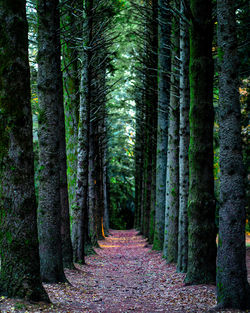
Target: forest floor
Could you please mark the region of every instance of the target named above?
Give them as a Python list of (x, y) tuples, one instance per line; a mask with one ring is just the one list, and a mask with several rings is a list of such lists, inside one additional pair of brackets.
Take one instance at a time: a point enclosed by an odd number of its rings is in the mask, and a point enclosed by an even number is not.
[[(0, 313), (15, 312), (48, 312), (73, 313), (82, 312), (99, 313), (140, 312), (153, 313), (160, 312), (199, 313), (206, 312), (216, 304), (215, 287), (211, 285), (184, 286), (183, 281), (185, 274), (177, 273), (175, 265), (166, 263), (159, 252), (152, 251), (146, 240), (139, 236), (135, 230), (123, 231), (117, 231), (111, 230), (109, 237), (99, 243), (101, 247), (96, 249), (96, 255), (86, 256), (86, 265), (76, 265), (76, 270), (66, 270), (66, 275), (70, 284), (44, 284), (52, 303), (50, 305), (42, 303), (32, 304), (16, 299), (0, 298)], [(250, 248), (247, 249), (248, 278), (250, 279)], [(236, 310), (224, 310), (223, 312), (244, 312)]]

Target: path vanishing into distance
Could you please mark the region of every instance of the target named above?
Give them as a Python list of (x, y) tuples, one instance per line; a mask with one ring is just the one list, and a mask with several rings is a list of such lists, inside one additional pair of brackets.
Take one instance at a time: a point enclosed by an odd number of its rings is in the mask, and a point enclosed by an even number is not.
[[(159, 252), (152, 251), (146, 240), (141, 237), (135, 230), (117, 231), (111, 229), (109, 237), (99, 242), (100, 248), (95, 249), (97, 254), (86, 257), (86, 265), (76, 265), (77, 270), (66, 270), (66, 275), (70, 284), (44, 284), (52, 302), (51, 306), (40, 303), (31, 305), (27, 303), (8, 299), (2, 299), (0, 305), (0, 312), (68, 312), (96, 312), (114, 313), (123, 312), (145, 312), (149, 313), (162, 312), (177, 312), (181, 313), (190, 312), (206, 312), (216, 304), (215, 291), (215, 285), (184, 286), (183, 282), (185, 275), (181, 273), (177, 273), (175, 265), (166, 263)], [(222, 312), (241, 312), (237, 310), (225, 310)]]

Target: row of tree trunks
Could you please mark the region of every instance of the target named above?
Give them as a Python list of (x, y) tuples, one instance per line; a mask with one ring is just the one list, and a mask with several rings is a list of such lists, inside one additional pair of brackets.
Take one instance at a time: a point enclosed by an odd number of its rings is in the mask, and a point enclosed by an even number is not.
[[(159, 29), (158, 71), (159, 75), (157, 157), (156, 198), (155, 226), (153, 248), (162, 251), (168, 262), (175, 262), (179, 271), (187, 273), (185, 282), (189, 284), (216, 283), (216, 237), (213, 165), (213, 126), (214, 122), (213, 101), (213, 76), (212, 43), (213, 34), (212, 1), (203, 1), (193, 0), (180, 3), (180, 10), (172, 2), (172, 11), (181, 13), (176, 14), (172, 27), (172, 37), (171, 88), (169, 82), (170, 64), (169, 60), (170, 32), (169, 3), (159, 1)], [(241, 149), (240, 128), (240, 112), (237, 75), (237, 60), (235, 14), (234, 4), (222, 0), (217, 3), (218, 19), (218, 34), (220, 74), (220, 131), (221, 203), (219, 225), (219, 237), (217, 267), (217, 291), (219, 308), (235, 308), (246, 309), (249, 305), (249, 287), (246, 276), (244, 228), (245, 216), (244, 190), (243, 181), (244, 174)], [(148, 124), (151, 107), (147, 105), (146, 89), (142, 98), (146, 105), (137, 107), (136, 150), (136, 225), (147, 236), (149, 205), (148, 190), (151, 184), (153, 151), (148, 140)], [(150, 74), (145, 72), (144, 82)], [(180, 17), (180, 23), (176, 22), (176, 16)], [(233, 245), (233, 238), (238, 238)], [(227, 229), (233, 230), (230, 234)]]
[[(83, 32), (83, 46), (81, 54), (82, 65), (81, 70), (80, 101), (79, 113), (80, 119), (78, 130), (78, 161), (76, 194), (77, 198), (77, 204), (73, 211), (73, 244), (75, 261), (80, 262), (84, 262), (84, 255), (94, 251), (90, 247), (98, 245), (98, 239), (102, 239), (105, 234), (108, 234), (109, 221), (108, 210), (108, 187), (106, 161), (106, 155), (105, 106), (105, 85), (106, 65), (105, 61), (106, 51), (104, 47), (101, 51), (101, 43), (105, 47), (105, 29), (100, 34), (100, 24), (102, 21), (98, 20), (100, 12), (99, 4), (91, 0), (85, 2)], [(99, 37), (104, 39), (98, 43), (100, 47), (96, 48), (96, 41)], [(105, 20), (105, 14), (101, 17)]]
[(157, 2), (153, 1), (152, 3), (148, 3), (145, 11), (146, 19), (144, 33), (145, 31), (145, 38), (142, 58), (143, 62), (143, 82), (142, 91), (138, 100), (137, 109), (137, 118), (138, 120), (136, 133), (137, 139), (135, 155), (136, 153), (136, 202), (135, 223), (135, 227), (139, 228), (143, 235), (148, 238), (150, 242), (153, 242), (154, 226), (156, 187), (156, 163), (157, 121), (157, 99), (158, 95), (157, 90), (157, 63), (158, 58), (157, 49), (158, 45), (157, 26), (158, 28), (157, 19), (158, 12), (157, 7)]

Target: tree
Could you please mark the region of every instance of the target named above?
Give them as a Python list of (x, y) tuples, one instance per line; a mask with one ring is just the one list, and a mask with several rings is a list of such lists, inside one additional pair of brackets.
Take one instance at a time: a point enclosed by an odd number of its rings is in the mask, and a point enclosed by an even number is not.
[[(59, 152), (60, 174), (60, 192), (61, 214), (61, 230), (62, 248), (63, 262), (63, 266), (69, 268), (74, 268), (73, 261), (73, 252), (70, 231), (69, 203), (68, 191), (67, 170), (66, 144), (65, 131), (65, 119), (63, 99), (63, 85), (61, 69), (61, 63), (60, 66), (57, 70), (58, 72), (58, 81), (60, 88), (57, 92), (58, 99), (58, 122), (59, 148)], [(59, 36), (57, 43), (60, 49), (60, 37)], [(59, 58), (61, 58), (61, 55), (58, 50)]]
[(32, 122), (30, 98), (30, 77), (28, 57), (28, 26), (26, 16), (26, 0), (14, 2), (0, 0), (0, 29), (1, 33), (0, 42), (1, 47), (0, 54), (1, 65), (0, 70), (0, 180), (0, 221), (1, 225), (0, 232), (0, 255), (1, 259), (0, 282), (0, 292), (11, 297), (18, 297), (36, 301), (49, 301), (48, 297), (41, 284), (39, 255), (37, 234), (36, 203), (34, 181), (34, 159), (32, 137)]
[(157, 250), (161, 250), (163, 246), (164, 236), (164, 218), (166, 203), (166, 179), (168, 134), (168, 118), (170, 87), (169, 77), (170, 67), (170, 32), (169, 13), (168, 8), (169, 4), (165, 1), (159, 0), (158, 5), (159, 22), (158, 31), (159, 43), (158, 70), (159, 74), (158, 93), (158, 118), (157, 151), (156, 180), (156, 198), (155, 219), (154, 242), (153, 248)]
[(85, 37), (84, 45), (82, 51), (82, 62), (81, 75), (80, 92), (79, 115), (78, 140), (78, 151), (77, 179), (76, 198), (77, 206), (74, 211), (74, 215), (75, 219), (74, 224), (75, 229), (74, 232), (74, 255), (75, 261), (84, 263), (84, 256), (85, 252), (84, 246), (87, 239), (87, 233), (85, 230), (88, 224), (88, 172), (89, 128), (89, 113), (90, 105), (89, 101), (90, 83), (90, 77), (89, 64), (91, 56), (91, 53), (88, 49), (90, 43), (89, 40), (89, 32), (91, 28), (91, 20), (90, 16), (92, 8), (92, 1), (86, 1), (86, 6), (84, 12), (85, 21), (83, 25), (83, 37)]
[[(167, 182), (165, 222), (164, 251), (168, 262), (177, 262), (178, 250), (178, 225), (179, 203), (179, 60), (179, 22), (175, 15), (172, 18), (171, 41), (171, 69), (170, 92), (169, 122), (168, 135), (168, 145), (167, 168)], [(176, 9), (180, 10), (177, 5)]]
[(220, 167), (221, 171), (220, 180), (220, 199), (219, 222), (219, 236), (217, 266), (217, 300), (218, 304), (217, 308), (225, 308), (250, 309), (250, 288), (247, 279), (245, 238), (245, 200), (244, 177), (244, 169), (242, 157), (241, 124), (240, 106), (238, 89), (239, 87), (238, 74), (239, 62), (237, 52), (236, 22), (234, 5), (233, 1), (218, 0), (217, 5), (218, 27), (218, 58), (220, 74), (219, 77), (219, 107), (220, 157)]
[(141, 224), (141, 228), (143, 235), (149, 239), (151, 218), (154, 218), (156, 171), (156, 152), (157, 130), (157, 104), (158, 100), (157, 81), (157, 72), (158, 56), (157, 52), (158, 46), (158, 25), (157, 21), (158, 11), (158, 4), (156, 0), (151, 1), (146, 1), (145, 14), (146, 12), (145, 43), (144, 67), (145, 77), (145, 90), (144, 94), (145, 108), (145, 121), (146, 125), (145, 130), (145, 140), (144, 163), (144, 199)]
[(180, 120), (179, 135), (180, 139), (179, 148), (179, 222), (178, 245), (178, 258), (177, 267), (179, 272), (186, 272), (188, 260), (188, 216), (187, 211), (188, 205), (189, 169), (188, 160), (189, 138), (189, 109), (190, 101), (189, 78), (189, 37), (187, 21), (186, 22), (187, 14), (187, 8), (181, 0), (180, 35), (180, 110)]
[(43, 1), (38, 1), (38, 87), (39, 109), (39, 129), (38, 133), (39, 143), (39, 203), (38, 212), (41, 273), (43, 281), (50, 282), (65, 282), (65, 276), (63, 271), (62, 252), (61, 229), (60, 170), (60, 144), (58, 127), (60, 119), (59, 114), (60, 107), (63, 105), (62, 90), (61, 56), (60, 49), (60, 31), (59, 33), (60, 22), (58, 0), (51, 1), (47, 0)]
[(191, 16), (190, 25), (190, 109), (189, 117), (190, 123), (189, 173), (190, 175), (189, 181), (188, 218), (188, 262), (187, 275), (185, 281), (192, 284), (209, 283), (215, 283), (216, 267), (216, 241), (214, 186), (213, 175), (213, 123), (214, 119), (213, 106), (213, 72), (212, 49), (213, 24), (212, 17), (212, 1), (191, 0), (190, 3), (190, 12)]
[[(62, 7), (62, 16), (61, 20), (62, 26), (62, 40), (64, 44), (62, 45), (63, 59), (64, 104), (65, 110), (66, 141), (67, 159), (67, 168), (68, 188), (69, 202), (72, 219), (72, 244), (76, 243), (75, 237), (76, 233), (75, 230), (77, 227), (76, 225), (79, 220), (77, 213), (76, 197), (77, 175), (77, 167), (78, 157), (77, 153), (78, 137), (78, 124), (80, 128), (79, 119), (79, 110), (80, 96), (79, 91), (80, 81), (79, 77), (80, 65), (79, 59), (80, 55), (79, 47), (82, 35), (82, 11), (83, 1), (77, 0), (70, 4), (64, 3)], [(76, 251), (75, 246), (72, 251)]]

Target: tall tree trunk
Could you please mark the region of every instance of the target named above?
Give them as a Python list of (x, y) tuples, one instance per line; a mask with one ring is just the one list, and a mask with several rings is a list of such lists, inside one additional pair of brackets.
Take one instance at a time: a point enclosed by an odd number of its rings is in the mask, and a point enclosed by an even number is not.
[[(153, 152), (152, 147), (152, 132), (153, 130), (151, 125), (152, 121), (152, 117), (153, 105), (150, 95), (148, 95), (148, 97), (146, 101), (146, 136), (145, 163), (145, 187), (144, 192), (145, 190), (144, 206), (143, 219), (142, 228), (142, 232), (145, 237), (148, 238), (149, 230), (150, 217), (151, 203), (151, 199), (152, 177), (152, 156)], [(151, 80), (153, 80), (151, 76), (146, 77)]]
[(158, 110), (157, 112), (158, 106), (158, 12), (158, 0), (154, 0), (152, 4), (152, 55), (152, 79), (151, 84), (152, 94), (151, 98), (152, 104), (151, 123), (152, 131), (151, 135), (152, 139), (152, 155), (151, 166), (152, 170), (151, 179), (151, 200), (150, 207), (149, 224), (147, 236), (149, 241), (149, 243), (153, 243), (154, 237), (153, 231), (155, 225), (154, 222), (155, 218), (156, 186), (156, 164), (157, 142), (157, 137), (158, 115)]
[(37, 236), (36, 203), (34, 181), (34, 160), (32, 136), (32, 120), (30, 100), (30, 78), (28, 54), (28, 25), (26, 17), (26, 1), (22, 0), (14, 3), (8, 1), (0, 0), (0, 30), (1, 34), (0, 41), (0, 61), (1, 65), (0, 70), (0, 224), (0, 253), (1, 257), (0, 280), (0, 293), (5, 294), (9, 297), (17, 297), (35, 301), (50, 301), (41, 283), (38, 242)]
[[(103, 162), (103, 192), (104, 210), (104, 215), (103, 219), (104, 229), (105, 236), (107, 236), (109, 232), (109, 199), (108, 176), (108, 166), (107, 161), (108, 163), (107, 155), (108, 151), (107, 150), (107, 146), (106, 142), (104, 147)], [(104, 122), (105, 124), (104, 130), (106, 135), (106, 117)]]
[(188, 256), (188, 216), (187, 211), (188, 205), (189, 167), (188, 160), (189, 138), (189, 114), (190, 100), (189, 77), (189, 39), (188, 26), (185, 20), (187, 13), (184, 3), (181, 0), (181, 12), (182, 16), (180, 19), (180, 120), (179, 135), (180, 139), (179, 146), (179, 222), (178, 245), (178, 257), (177, 268), (179, 272), (187, 272)]
[(158, 109), (158, 119), (157, 142), (156, 184), (156, 196), (155, 219), (155, 225), (154, 236), (153, 249), (162, 251), (164, 239), (164, 224), (166, 192), (166, 175), (167, 161), (168, 119), (169, 97), (170, 87), (169, 83), (170, 61), (170, 33), (169, 12), (167, 7), (169, 4), (162, 0), (158, 0), (158, 4), (159, 24), (158, 28), (159, 44), (158, 43), (159, 48), (158, 65), (159, 78)]
[(167, 224), (165, 229), (165, 233), (167, 236), (167, 242), (163, 244), (168, 246), (166, 256), (168, 262), (177, 262), (178, 252), (178, 224), (179, 202), (179, 60), (179, 23), (175, 15), (172, 19), (171, 42), (172, 49), (171, 58), (171, 73), (170, 96), (169, 118), (168, 139), (168, 148), (167, 171), (168, 175), (167, 196), (167, 204), (166, 208), (167, 216)]
[[(96, 187), (95, 189), (96, 181), (96, 173), (95, 168), (96, 170), (95, 149), (95, 140), (94, 142), (95, 132), (93, 122), (90, 122), (89, 141), (89, 170), (88, 185), (88, 189), (89, 221), (89, 234), (93, 247), (98, 245), (97, 241), (98, 239), (97, 228), (96, 217), (97, 219), (96, 194)], [(90, 119), (93, 119), (93, 115), (91, 113), (90, 115)]]
[(188, 264), (187, 275), (185, 281), (192, 284), (215, 283), (216, 265), (216, 240), (215, 213), (214, 187), (213, 172), (213, 124), (214, 120), (213, 103), (213, 72), (212, 49), (213, 24), (212, 19), (212, 1), (190, 0), (192, 16), (190, 30), (190, 113), (190, 137), (189, 160), (189, 168), (190, 174), (188, 217), (189, 217), (188, 236), (189, 243), (188, 248)]
[(61, 231), (62, 245), (63, 263), (64, 267), (69, 268), (74, 268), (73, 261), (73, 254), (71, 238), (70, 233), (70, 227), (69, 204), (68, 192), (67, 173), (67, 167), (66, 152), (65, 129), (65, 119), (63, 101), (63, 89), (61, 89), (61, 97), (57, 99), (60, 101), (58, 110), (59, 116), (59, 150), (60, 172), (60, 189), (61, 211)]
[(143, 175), (143, 156), (144, 158), (143, 149), (143, 130), (144, 132), (143, 125), (143, 109), (140, 102), (141, 95), (137, 98), (139, 98), (136, 103), (136, 132), (135, 153), (136, 170), (135, 183), (135, 208), (134, 227), (138, 230), (140, 230), (141, 224), (141, 213), (142, 197)]
[[(62, 48), (63, 52), (63, 62), (64, 66), (63, 70), (64, 76), (64, 98), (66, 133), (67, 168), (68, 192), (70, 210), (73, 212), (76, 207), (76, 202), (77, 158), (78, 132), (79, 116), (79, 110), (80, 96), (79, 92), (80, 82), (79, 76), (80, 64), (78, 59), (80, 54), (78, 46), (79, 46), (79, 41), (75, 37), (80, 37), (82, 33), (81, 21), (82, 17), (80, 12), (83, 8), (83, 4), (81, 0), (78, 0), (71, 4), (71, 9), (66, 3), (62, 8), (63, 12), (62, 23), (64, 31), (62, 35), (64, 43)], [(74, 220), (71, 225), (74, 226)]]
[[(80, 97), (79, 117), (78, 138), (78, 155), (77, 178), (77, 193), (76, 191), (77, 209), (78, 215), (74, 217), (78, 219), (75, 222), (74, 250), (74, 257), (76, 262), (84, 263), (84, 253), (85, 239), (84, 224), (89, 222), (87, 219), (88, 215), (87, 213), (88, 209), (88, 151), (89, 121), (89, 78), (88, 71), (89, 59), (87, 51), (82, 51), (82, 67), (81, 74)], [(85, 30), (83, 34), (86, 34)]]
[(247, 280), (245, 235), (245, 200), (244, 177), (244, 169), (242, 157), (240, 112), (238, 72), (239, 63), (237, 53), (237, 43), (234, 1), (217, 0), (218, 27), (218, 54), (220, 75), (219, 76), (219, 94), (220, 136), (220, 167), (221, 171), (220, 182), (220, 198), (221, 204), (219, 212), (219, 236), (217, 266), (217, 300), (219, 308), (232, 308), (244, 310), (250, 308), (250, 289)]
[[(58, 131), (59, 139), (59, 152), (60, 174), (60, 189), (61, 211), (61, 229), (62, 247), (63, 263), (64, 267), (70, 268), (74, 268), (73, 261), (73, 254), (71, 238), (70, 233), (70, 228), (69, 205), (68, 189), (67, 174), (67, 164), (66, 149), (65, 126), (65, 116), (64, 112), (63, 91), (63, 87), (62, 74), (60, 68), (58, 71), (58, 80), (60, 80), (60, 90), (58, 90), (58, 117), (59, 127)], [(60, 48), (60, 36), (58, 42)]]
[(62, 82), (60, 52), (60, 39), (59, 30), (60, 24), (58, 4), (58, 0), (48, 1), (38, 0), (38, 7), (38, 87), (39, 109), (39, 129), (38, 133), (40, 153), (39, 154), (39, 201), (38, 216), (41, 270), (42, 279), (46, 282), (64, 282), (66, 279), (63, 270), (62, 253), (61, 228), (60, 177), (60, 155), (59, 151), (60, 147), (58, 126), (59, 124), (59, 114), (62, 98)]

